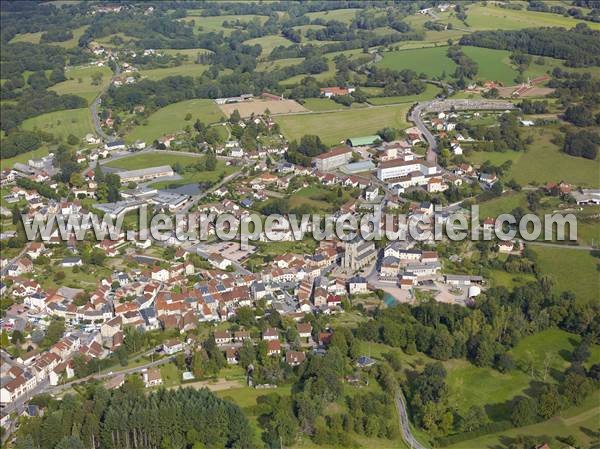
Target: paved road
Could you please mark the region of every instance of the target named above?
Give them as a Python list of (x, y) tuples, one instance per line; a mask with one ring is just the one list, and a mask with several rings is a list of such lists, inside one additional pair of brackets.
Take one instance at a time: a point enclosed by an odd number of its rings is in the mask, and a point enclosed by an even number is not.
[(410, 424), (408, 416), (406, 409), (405, 402), (402, 392), (399, 391), (396, 396), (395, 401), (398, 412), (400, 425), (403, 439), (412, 449), (428, 449), (420, 443), (416, 439), (412, 433), (410, 428)]

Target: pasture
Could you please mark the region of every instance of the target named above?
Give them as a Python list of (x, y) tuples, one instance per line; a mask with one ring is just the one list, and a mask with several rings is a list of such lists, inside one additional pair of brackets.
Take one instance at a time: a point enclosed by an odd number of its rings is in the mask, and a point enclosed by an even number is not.
[(268, 18), (267, 16), (253, 15), (232, 15), (210, 16), (199, 16), (189, 15), (180, 20), (187, 22), (188, 24), (193, 21), (194, 23), (194, 31), (197, 33), (222, 32), (226, 35), (230, 35), (234, 30), (234, 28), (226, 28), (222, 25), (224, 21), (233, 22), (239, 20), (245, 22), (257, 19), (263, 24)]
[(570, 28), (574, 27), (579, 23), (586, 23), (591, 29), (600, 29), (600, 23), (586, 22), (556, 14), (523, 10), (511, 10), (498, 7), (489, 2), (486, 6), (479, 4), (468, 7), (467, 19), (467, 23), (472, 30), (504, 30), (519, 29), (531, 27), (559, 27)]
[(431, 84), (427, 84), (425, 89), (422, 93), (418, 94), (403, 96), (375, 97), (368, 98), (368, 102), (373, 105), (385, 105), (401, 103), (412, 103), (420, 101), (433, 99), (441, 92), (440, 88)]
[(600, 392), (597, 391), (585, 399), (581, 406), (567, 408), (551, 419), (540, 423), (487, 435), (458, 443), (445, 448), (450, 449), (494, 449), (508, 446), (504, 445), (518, 436), (533, 436), (539, 441), (548, 442), (553, 447), (562, 447), (560, 443), (554, 438), (559, 437), (563, 438), (567, 435), (573, 435), (583, 447), (594, 447), (593, 443), (597, 441), (594, 436), (600, 419), (600, 409), (598, 405), (600, 398)]
[[(112, 76), (112, 72), (109, 67), (83, 66), (76, 67), (68, 67), (65, 73), (68, 80), (57, 84), (49, 88), (60, 95), (69, 94), (77, 95), (86, 99), (89, 105), (95, 98), (110, 82)], [(102, 79), (98, 85), (93, 84), (92, 76), (98, 73), (102, 75)]]
[(246, 45), (254, 45), (259, 44), (262, 48), (261, 57), (266, 58), (272, 51), (275, 47), (282, 46), (288, 46), (293, 45), (293, 42), (281, 36), (273, 35), (269, 35), (258, 38), (248, 40), (243, 43)]
[(598, 176), (600, 169), (600, 160), (590, 160), (565, 154), (551, 140), (553, 136), (552, 127), (542, 127), (525, 130), (524, 135), (531, 134), (534, 140), (526, 152), (507, 151), (503, 153), (489, 152), (472, 152), (467, 157), (473, 164), (480, 164), (487, 160), (497, 165), (501, 164), (505, 161), (512, 160), (513, 164), (508, 174), (504, 178), (509, 179), (513, 178), (522, 185), (533, 183), (543, 184), (563, 180), (574, 185), (595, 188), (600, 187), (600, 180)]
[(139, 73), (145, 78), (152, 80), (159, 80), (171, 76), (184, 76), (199, 77), (208, 69), (209, 65), (197, 64), (190, 62), (191, 63), (186, 63), (176, 66), (171, 67), (142, 70)]
[(314, 113), (281, 116), (275, 117), (275, 121), (279, 124), (284, 135), (290, 140), (299, 139), (306, 134), (314, 134), (319, 136), (326, 145), (334, 145), (343, 141), (350, 136), (374, 134), (378, 130), (386, 126), (402, 129), (407, 127), (406, 114), (411, 105), (407, 104), (400, 105), (386, 106), (356, 109), (351, 109), (347, 111)]
[[(126, 141), (131, 142), (138, 140), (142, 140), (149, 143), (166, 134), (174, 133), (183, 129), (188, 125), (192, 126), (197, 119), (200, 119), (203, 123), (208, 124), (218, 122), (223, 116), (221, 112), (213, 100), (205, 99), (193, 99), (172, 104), (160, 109), (149, 116), (147, 120), (147, 124), (143, 124), (136, 127), (124, 137)], [(192, 115), (192, 119), (186, 122), (185, 117), (188, 113)]]
[(570, 248), (561, 248), (539, 245), (531, 245), (531, 248), (537, 256), (537, 262), (540, 272), (551, 276), (555, 284), (555, 291), (560, 292), (570, 290), (577, 296), (577, 300), (583, 302), (591, 302), (600, 300), (600, 279), (598, 276), (598, 268), (600, 261), (599, 257), (594, 257), (590, 251)]
[(378, 66), (391, 69), (398, 70), (410, 69), (419, 74), (424, 73), (430, 77), (440, 77), (445, 72), (446, 76), (454, 72), (456, 68), (456, 64), (446, 56), (447, 51), (447, 47), (432, 47), (428, 48), (424, 48), (394, 51), (384, 53), (383, 58), (378, 64)]
[(326, 21), (334, 20), (346, 23), (350, 23), (360, 9), (356, 8), (349, 8), (347, 9), (340, 9), (308, 13), (306, 15), (311, 21), (317, 18), (322, 19)]
[(23, 129), (28, 130), (38, 129), (42, 131), (51, 133), (56, 136), (65, 139), (72, 134), (82, 139), (88, 133), (93, 132), (93, 127), (89, 110), (85, 108), (80, 109), (74, 109), (64, 110), (47, 113), (25, 120), (22, 125)]
[(509, 58), (510, 52), (503, 50), (497, 50), (479, 47), (463, 46), (463, 52), (477, 63), (479, 67), (477, 78), (485, 81), (489, 80), (498, 81), (506, 85), (515, 85), (514, 81), (518, 73), (511, 64)]
[(239, 103), (231, 103), (218, 106), (226, 117), (228, 117), (237, 109), (242, 117), (249, 117), (253, 114), (263, 114), (268, 109), (271, 114), (281, 114), (303, 112), (307, 110), (304, 107), (295, 101), (286, 99), (282, 100), (268, 100), (254, 99), (256, 100), (246, 101)]

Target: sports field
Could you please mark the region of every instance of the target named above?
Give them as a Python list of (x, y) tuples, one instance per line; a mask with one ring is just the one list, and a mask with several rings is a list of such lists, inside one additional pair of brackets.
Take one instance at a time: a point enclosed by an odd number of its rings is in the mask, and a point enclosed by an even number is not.
[[(49, 88), (61, 95), (66, 94), (71, 94), (80, 96), (86, 99), (89, 105), (94, 99), (110, 82), (112, 75), (112, 71), (107, 67), (88, 67), (81, 66), (77, 67), (68, 68), (65, 73), (67, 80), (57, 84)], [(92, 84), (92, 75), (98, 73), (102, 75), (101, 82), (97, 85)]]
[(38, 129), (66, 139), (71, 133), (72, 134), (82, 139), (87, 133), (93, 132), (93, 127), (89, 110), (85, 107), (80, 109), (71, 109), (47, 113), (25, 120), (22, 125), (23, 129), (28, 130)]
[(298, 139), (306, 134), (314, 134), (319, 136), (326, 145), (334, 145), (352, 136), (370, 135), (386, 126), (402, 129), (407, 127), (406, 114), (410, 106), (408, 103), (399, 105), (354, 109), (348, 111), (315, 113), (280, 116), (275, 117), (275, 121), (279, 124), (284, 135), (291, 140)]
[[(213, 100), (205, 99), (194, 99), (172, 104), (160, 109), (149, 116), (146, 125), (140, 125), (134, 128), (130, 133), (125, 136), (126, 141), (131, 142), (138, 140), (142, 140), (149, 143), (166, 134), (170, 134), (184, 129), (188, 125), (192, 127), (197, 118), (206, 124), (218, 122), (223, 116), (221, 112)], [(192, 116), (191, 120), (186, 121), (185, 117), (189, 112)]]
[(287, 99), (281, 100), (264, 100), (256, 99), (256, 100), (220, 105), (218, 106), (226, 117), (228, 117), (237, 109), (242, 117), (249, 117), (253, 114), (263, 114), (268, 109), (271, 114), (279, 114), (294, 113), (306, 111), (304, 107), (295, 101)]
[(107, 167), (129, 170), (140, 169), (165, 165), (173, 165), (178, 163), (185, 167), (186, 166), (195, 164), (200, 160), (200, 156), (196, 157), (187, 155), (177, 155), (170, 153), (161, 153), (160, 150), (153, 152), (140, 154), (136, 154), (103, 164)]

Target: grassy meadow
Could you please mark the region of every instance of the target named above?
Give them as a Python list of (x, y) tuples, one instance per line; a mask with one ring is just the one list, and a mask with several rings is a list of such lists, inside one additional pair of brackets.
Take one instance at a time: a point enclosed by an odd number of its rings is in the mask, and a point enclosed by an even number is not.
[(284, 135), (291, 140), (298, 139), (307, 133), (319, 135), (324, 143), (328, 145), (335, 145), (348, 138), (373, 134), (384, 126), (392, 126), (400, 129), (407, 127), (406, 114), (410, 105), (406, 104), (401, 105), (366, 108), (337, 112), (328, 112), (279, 116), (275, 117), (275, 121), (279, 124)]
[[(131, 142), (138, 140), (142, 140), (149, 143), (164, 135), (174, 133), (181, 130), (187, 126), (193, 126), (194, 122), (199, 119), (206, 124), (218, 122), (223, 116), (220, 110), (213, 100), (205, 99), (193, 99), (172, 104), (160, 109), (149, 116), (146, 124), (139, 125), (126, 135), (126, 141)], [(190, 120), (186, 122), (185, 117), (189, 113), (193, 116)]]
[(89, 110), (85, 107), (80, 109), (70, 109), (47, 113), (25, 120), (22, 125), (23, 129), (28, 130), (38, 129), (47, 132), (51, 133), (58, 137), (66, 139), (70, 133), (82, 139), (88, 133), (93, 132), (93, 127)]
[[(85, 67), (82, 66), (78, 67), (71, 67), (67, 69), (65, 73), (67, 80), (48, 88), (60, 95), (69, 94), (76, 95), (85, 98), (89, 105), (103, 89), (110, 83), (112, 76), (112, 71), (107, 67)], [(100, 84), (96, 85), (92, 84), (92, 76), (97, 73), (103, 74)]]

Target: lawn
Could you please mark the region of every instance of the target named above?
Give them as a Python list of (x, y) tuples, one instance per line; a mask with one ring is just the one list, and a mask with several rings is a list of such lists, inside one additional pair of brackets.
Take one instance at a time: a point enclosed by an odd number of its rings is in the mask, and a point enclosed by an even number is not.
[(383, 58), (378, 64), (378, 66), (397, 70), (409, 69), (414, 71), (419, 74), (424, 73), (430, 77), (439, 77), (445, 72), (448, 76), (456, 70), (456, 64), (446, 56), (447, 51), (447, 47), (431, 47), (429, 48), (424, 48), (394, 51), (384, 53)]
[[(57, 84), (49, 88), (61, 95), (66, 94), (70, 94), (77, 95), (86, 99), (89, 105), (95, 98), (110, 82), (112, 75), (112, 71), (107, 67), (86, 67), (80, 66), (68, 68), (65, 73), (68, 80)], [(92, 85), (92, 75), (97, 73), (102, 74), (102, 79), (99, 85)]]
[(152, 80), (159, 80), (171, 76), (184, 76), (199, 77), (208, 69), (209, 65), (197, 64), (193, 62), (189, 62), (177, 66), (144, 70), (139, 70), (142, 77)]
[(168, 363), (160, 366), (160, 371), (164, 387), (169, 387), (179, 385), (181, 382), (181, 374), (178, 368), (172, 363)]
[(349, 137), (370, 135), (385, 126), (395, 127), (401, 129), (407, 127), (406, 114), (409, 108), (408, 104), (367, 108), (346, 111), (288, 115), (275, 117), (275, 121), (279, 124), (284, 135), (291, 140), (298, 139), (306, 134), (317, 134), (325, 144), (330, 145), (338, 144)]
[(569, 290), (575, 293), (579, 301), (585, 302), (598, 301), (600, 298), (600, 279), (598, 275), (598, 267), (600, 260), (592, 255), (590, 251), (568, 248), (558, 248), (539, 245), (531, 245), (531, 247), (537, 255), (538, 270), (542, 274), (551, 276), (555, 283), (555, 290), (558, 292)]
[(479, 164), (488, 159), (495, 164), (500, 164), (507, 160), (513, 160), (513, 165), (506, 179), (514, 178), (517, 182), (523, 185), (534, 183), (544, 184), (548, 182), (557, 182), (561, 180), (579, 186), (599, 188), (600, 184), (600, 159), (590, 160), (565, 154), (550, 140), (554, 137), (553, 127), (540, 127), (525, 131), (524, 135), (530, 134), (534, 137), (534, 141), (528, 148), (527, 152), (518, 152), (508, 151), (503, 153), (483, 152), (473, 152), (467, 157), (473, 164)]
[(24, 121), (22, 127), (26, 130), (32, 130), (36, 128), (43, 131), (51, 133), (58, 137), (66, 138), (70, 133), (82, 139), (87, 134), (93, 132), (93, 127), (89, 110), (85, 107), (80, 109), (70, 109), (47, 113), (34, 117), (28, 119)]
[(266, 58), (272, 51), (275, 47), (282, 46), (290, 46), (294, 44), (294, 43), (287, 39), (281, 36), (275, 35), (269, 35), (249, 40), (242, 42), (246, 45), (254, 45), (259, 44), (262, 48), (261, 57)]
[[(187, 126), (193, 126), (196, 119), (200, 119), (203, 123), (208, 124), (217, 122), (223, 117), (221, 112), (213, 100), (205, 99), (193, 99), (172, 104), (160, 109), (149, 116), (146, 125), (139, 125), (126, 135), (126, 141), (131, 142), (138, 140), (142, 140), (149, 143), (164, 135), (174, 133), (181, 130)], [(185, 117), (189, 113), (193, 116), (190, 120), (186, 122)]]

